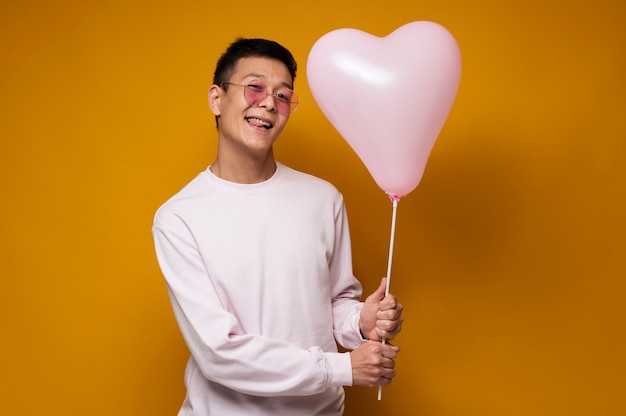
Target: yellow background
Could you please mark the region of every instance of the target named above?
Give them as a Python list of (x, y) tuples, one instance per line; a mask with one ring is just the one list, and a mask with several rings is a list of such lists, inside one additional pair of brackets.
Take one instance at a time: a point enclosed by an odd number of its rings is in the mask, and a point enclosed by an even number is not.
[(432, 20), (446, 27), (456, 38), (463, 54), (463, 75), (457, 99), (429, 160), (422, 183), (399, 204), (392, 287), (406, 308), (405, 328), (399, 339), (398, 375), (379, 403), (373, 388), (349, 388), (346, 415), (376, 414), (441, 416), (626, 415), (625, 189), (626, 115), (626, 7), (622, 0), (570, 1), (557, 0), (392, 2), (368, 0), (296, 2), (120, 1), (38, 1), (2, 2), (0, 22), (0, 164), (2, 183), (2, 218), (1, 409), (6, 415), (175, 415), (183, 397), (183, 368), (188, 353), (177, 330), (153, 251), (150, 227), (155, 209), (208, 164), (214, 157), (216, 130), (205, 100), (216, 59), (228, 43), (239, 35), (274, 38), (292, 50), (301, 67), (295, 84), (303, 100), (277, 145), (277, 157), (287, 164), (330, 180), (345, 194), (353, 234), (355, 269), (369, 294), (386, 270), (391, 205), (356, 156), (319, 111), (306, 83), (306, 58), (316, 39), (333, 30), (350, 26), (382, 37), (410, 21)]

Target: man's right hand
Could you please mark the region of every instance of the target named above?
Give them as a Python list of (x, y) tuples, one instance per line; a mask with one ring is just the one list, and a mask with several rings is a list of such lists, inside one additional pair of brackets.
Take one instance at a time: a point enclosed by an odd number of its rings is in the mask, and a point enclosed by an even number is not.
[(375, 386), (380, 385), (385, 386), (391, 383), (392, 379), (395, 375), (395, 358), (400, 348), (396, 346), (375, 341), (367, 341), (356, 349), (350, 353), (353, 378), (353, 385), (370, 386)]

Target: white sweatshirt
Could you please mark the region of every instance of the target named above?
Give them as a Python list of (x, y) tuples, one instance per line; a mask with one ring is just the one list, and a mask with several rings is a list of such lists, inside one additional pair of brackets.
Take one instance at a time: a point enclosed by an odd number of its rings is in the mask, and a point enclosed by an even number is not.
[(338, 353), (336, 341), (347, 349), (354, 349), (363, 342), (358, 329), (362, 287), (353, 274), (348, 224), (342, 196), (330, 183), (279, 164), (275, 174), (267, 181), (256, 184), (238, 184), (222, 180), (206, 169), (157, 211), (153, 228), (157, 256), (165, 279), (176, 319), (191, 353), (185, 376), (187, 394), (179, 415), (216, 416), (259, 415), (339, 415), (343, 413), (344, 386), (353, 384), (349, 353)]

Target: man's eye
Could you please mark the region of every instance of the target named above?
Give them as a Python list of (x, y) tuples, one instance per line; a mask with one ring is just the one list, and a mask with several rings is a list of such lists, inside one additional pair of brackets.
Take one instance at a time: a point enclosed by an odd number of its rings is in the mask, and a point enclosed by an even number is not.
[(247, 87), (256, 92), (260, 92), (264, 91), (265, 87), (261, 85), (257, 84), (248, 84)]
[(278, 99), (285, 100), (283, 101), (290, 102), (291, 100), (292, 94), (288, 92), (282, 91), (280, 91), (275, 94), (275, 95)]

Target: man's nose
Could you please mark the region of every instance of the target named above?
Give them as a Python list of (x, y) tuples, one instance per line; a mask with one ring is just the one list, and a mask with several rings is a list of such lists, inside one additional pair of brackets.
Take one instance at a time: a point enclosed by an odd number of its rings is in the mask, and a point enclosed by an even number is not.
[(266, 97), (260, 102), (258, 106), (266, 109), (266, 110), (271, 112), (276, 111), (276, 107), (275, 96), (272, 94), (267, 93)]

